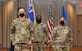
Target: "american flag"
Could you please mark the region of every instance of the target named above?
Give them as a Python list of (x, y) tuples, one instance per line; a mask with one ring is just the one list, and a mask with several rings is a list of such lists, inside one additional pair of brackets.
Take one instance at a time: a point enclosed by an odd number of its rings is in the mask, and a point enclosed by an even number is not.
[(51, 2), (49, 5), (49, 10), (47, 23), (48, 31), (49, 35), (49, 39), (52, 40), (51, 33), (52, 35), (52, 30), (54, 26), (53, 21), (51, 10)]

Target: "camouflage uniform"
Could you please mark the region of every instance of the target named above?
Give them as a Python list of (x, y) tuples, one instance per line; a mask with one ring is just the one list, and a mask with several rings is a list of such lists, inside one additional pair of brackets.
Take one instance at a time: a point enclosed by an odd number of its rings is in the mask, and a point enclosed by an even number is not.
[(53, 31), (52, 37), (53, 41), (53, 44), (55, 48), (55, 51), (70, 51), (70, 47), (73, 46), (71, 44), (73, 40), (72, 36), (73, 36), (69, 27), (67, 26), (58, 26), (54, 28)]
[[(11, 41), (16, 43), (15, 47), (15, 51), (24, 51), (22, 50), (26, 51), (27, 49), (27, 45), (30, 39), (30, 32), (33, 31), (32, 24), (30, 20), (31, 19), (26, 19), (26, 18), (23, 20), (22, 21), (18, 18), (14, 20), (13, 20), (10, 27), (10, 39)], [(29, 49), (29, 46), (28, 47)], [(26, 48), (25, 49), (25, 47), (26, 47)]]
[(35, 51), (43, 51), (44, 49), (44, 43), (47, 42), (48, 35), (47, 32), (47, 26), (45, 24), (41, 23), (39, 25), (38, 23), (35, 27), (34, 34), (34, 42), (33, 40), (34, 44), (33, 42), (34, 50)]

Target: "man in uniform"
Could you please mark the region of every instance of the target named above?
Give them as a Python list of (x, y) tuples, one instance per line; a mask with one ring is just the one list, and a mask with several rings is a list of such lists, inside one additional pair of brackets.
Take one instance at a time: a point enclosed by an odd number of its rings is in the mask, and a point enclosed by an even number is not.
[(32, 43), (31, 44), (30, 35), (33, 30), (32, 25), (32, 24), (29, 18), (28, 19), (24, 16), (26, 16), (26, 13), (23, 7), (21, 7), (20, 9), (19, 7), (18, 14), (19, 17), (13, 20), (10, 27), (10, 39), (12, 43), (15, 47), (14, 51), (28, 51), (28, 49)]
[(73, 36), (69, 27), (67, 26), (65, 26), (65, 22), (63, 17), (62, 16), (59, 20), (59, 25), (55, 27), (54, 26), (52, 37), (53, 40), (52, 41), (55, 48), (55, 51), (70, 51), (70, 47), (72, 46), (73, 38)]
[(35, 51), (43, 51), (44, 49), (44, 44), (47, 42), (48, 38), (48, 33), (47, 26), (41, 22), (42, 20), (41, 16), (39, 14), (36, 18), (36, 21), (37, 23), (34, 29), (34, 42), (33, 40), (34, 44), (33, 42), (34, 50)]

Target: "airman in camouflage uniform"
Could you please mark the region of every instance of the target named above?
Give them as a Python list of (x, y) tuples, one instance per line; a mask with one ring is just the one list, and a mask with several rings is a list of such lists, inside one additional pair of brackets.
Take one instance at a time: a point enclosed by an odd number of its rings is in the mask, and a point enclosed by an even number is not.
[(19, 14), (18, 12), (19, 18), (16, 19), (12, 21), (10, 28), (10, 33), (11, 31), (10, 35), (10, 39), (12, 42), (14, 46), (15, 44), (15, 50), (13, 51), (28, 51), (28, 47), (29, 48), (31, 43), (30, 38), (31, 31), (33, 31), (32, 24), (29, 18), (27, 19), (25, 16), (25, 12), (24, 8), (21, 7), (19, 10)]
[(73, 41), (73, 39), (70, 28), (68, 26), (64, 26), (64, 18), (62, 16), (60, 19), (60, 25), (54, 28), (53, 31), (52, 37), (53, 41), (53, 44), (55, 48), (55, 51), (70, 51), (70, 47), (73, 45), (71, 44)]
[(48, 39), (47, 26), (45, 24), (41, 23), (41, 16), (39, 14), (36, 18), (37, 24), (35, 27), (34, 34), (34, 42), (33, 40), (34, 44), (33, 42), (34, 50), (35, 51), (43, 51), (44, 49), (44, 45), (47, 41)]

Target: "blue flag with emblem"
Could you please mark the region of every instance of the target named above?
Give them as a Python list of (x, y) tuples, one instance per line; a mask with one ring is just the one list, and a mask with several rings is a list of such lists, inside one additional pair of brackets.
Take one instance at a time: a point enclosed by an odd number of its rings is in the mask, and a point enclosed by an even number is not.
[(35, 26), (36, 24), (35, 12), (33, 2), (33, 0), (29, 0), (29, 2), (28, 13), (30, 17), (30, 19), (34, 24)]

